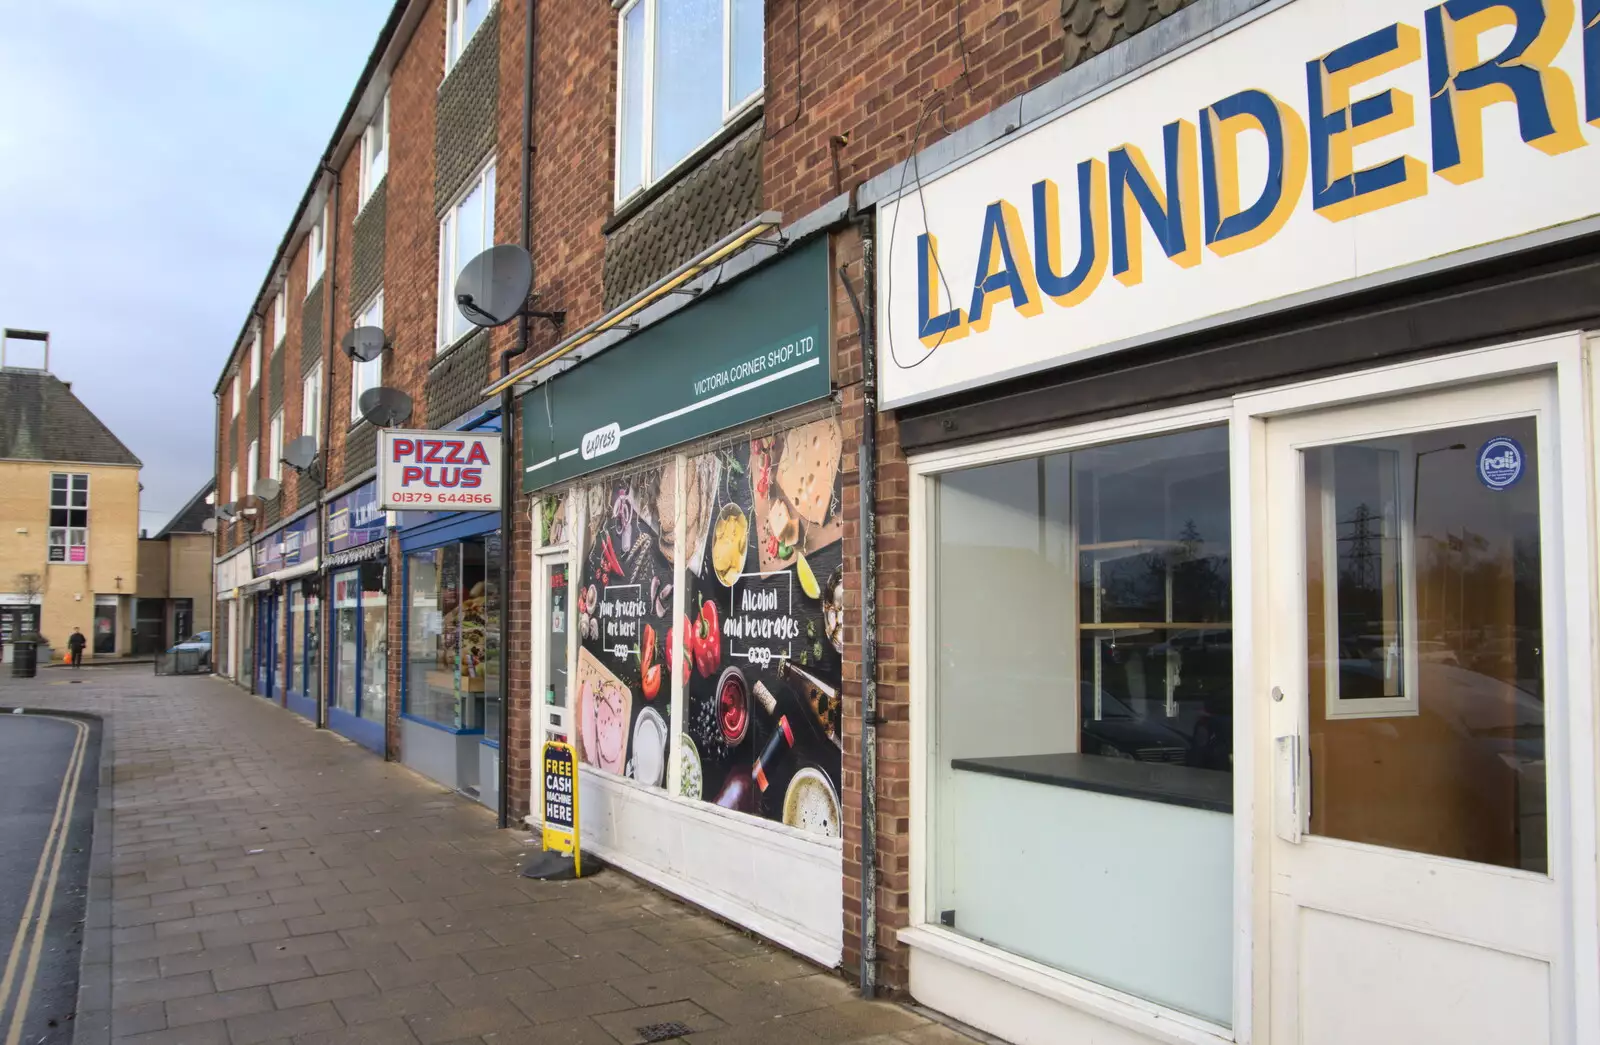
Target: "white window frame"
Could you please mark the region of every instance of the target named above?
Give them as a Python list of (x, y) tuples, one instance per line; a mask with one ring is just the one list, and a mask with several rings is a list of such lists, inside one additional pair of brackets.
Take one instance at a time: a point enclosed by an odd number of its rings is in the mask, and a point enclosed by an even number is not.
[(230, 468), (229, 493), (229, 498), (228, 502), (230, 505), (237, 504), (239, 499), (238, 494), (239, 473), (237, 463)]
[[(383, 374), (383, 357), (381, 353), (375, 360), (364, 362), (355, 359), (351, 359), (350, 404), (350, 418), (353, 425), (362, 419), (359, 407), (359, 396), (367, 389), (381, 385)], [(381, 326), (383, 322), (384, 291), (381, 287), (377, 292), (358, 313), (355, 322), (355, 326), (374, 325)], [(372, 380), (370, 384), (364, 383), (361, 377), (365, 368), (370, 368)], [(367, 323), (375, 309), (377, 313), (377, 324)]]
[[(630, 0), (618, 8), (616, 25), (618, 61), (617, 92), (615, 102), (615, 137), (614, 204), (620, 204), (671, 176), (702, 148), (725, 130), (728, 124), (759, 102), (764, 95), (765, 79), (764, 60), (761, 84), (745, 98), (730, 102), (733, 50), (733, 0), (722, 0), (722, 26), (723, 30), (720, 98), (722, 106), (722, 123), (685, 155), (660, 172), (652, 172), (655, 50), (657, 9), (662, 0)], [(629, 13), (640, 4), (645, 5), (643, 99), (641, 115), (640, 183), (624, 194), (623, 160), (624, 98), (623, 87), (626, 81), (625, 21)], [(763, 20), (763, 39), (766, 26)]]
[(247, 450), (245, 496), (254, 496), (256, 484), (259, 478), (259, 439), (250, 441)]
[[(490, 176), (496, 172), (497, 158), (491, 155), (461, 189), (446, 209), (439, 226), (438, 308), (436, 318), (436, 351), (442, 353), (473, 335), (479, 328), (469, 325), (469, 329), (457, 336), (450, 335), (451, 318), (456, 306), (454, 295), (456, 237), (452, 236), (457, 208), (475, 189), (486, 186)], [(485, 249), (494, 244), (495, 226), (494, 212), (496, 199), (495, 192), (485, 192), (485, 226), (483, 240)]]
[(261, 357), (262, 335), (260, 326), (257, 322), (253, 331), (248, 355), (249, 361), (249, 390), (253, 391), (258, 387), (261, 373)]
[(327, 209), (325, 205), (323, 212), (308, 234), (307, 240), (309, 252), (308, 260), (307, 297), (323, 275), (326, 264), (326, 233)]
[(231, 383), (231, 394), (232, 412), (230, 416), (230, 420), (237, 418), (240, 412), (242, 399), (241, 380), (240, 374), (236, 372)]
[(284, 445), (284, 411), (280, 408), (273, 416), (269, 425), (269, 429), (267, 474), (269, 478), (282, 481), (282, 460)]
[(495, 8), (498, 0), (490, 0), (485, 10), (484, 17), (471, 33), (463, 34), (462, 8), (466, 0), (447, 0), (445, 28), (445, 57), (444, 72), (447, 77), (454, 66)]
[(274, 332), (273, 337), (274, 348), (280, 347), (284, 342), (287, 331), (287, 304), (285, 287), (278, 292), (274, 299), (272, 311)]
[[(389, 153), (389, 94), (386, 90), (379, 103), (379, 110), (362, 133), (359, 178), (359, 192), (358, 213), (364, 207), (376, 188), (386, 176)], [(375, 154), (381, 157), (381, 167), (375, 168), (373, 160)], [(381, 145), (374, 151), (374, 140), (381, 137)]]
[[(88, 544), (91, 483), (89, 473), (61, 473), (51, 472), (47, 513), (60, 509), (66, 511), (81, 510), (85, 513), (85, 524), (81, 527), (51, 525), (47, 514), (47, 562), (53, 564), (80, 565), (88, 563)], [(65, 503), (60, 505), (56, 503), (55, 479), (58, 475), (66, 478)], [(81, 506), (75, 506), (71, 503), (74, 484), (80, 479), (85, 503)], [(83, 559), (75, 561), (71, 559), (71, 550), (77, 547), (83, 548)], [(62, 558), (58, 559), (51, 557), (50, 553), (59, 546)]]
[(313, 437), (320, 443), (318, 428), (320, 420), (322, 393), (322, 363), (320, 359), (302, 379), (301, 426), (301, 434)]

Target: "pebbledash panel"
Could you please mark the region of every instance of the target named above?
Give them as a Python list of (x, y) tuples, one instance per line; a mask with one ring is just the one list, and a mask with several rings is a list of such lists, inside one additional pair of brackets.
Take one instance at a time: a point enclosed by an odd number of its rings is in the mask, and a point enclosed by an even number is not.
[(1594, 928), (1595, 770), (1590, 584), (1593, 568), (1593, 331), (1600, 326), (1600, 23), (1558, 0), (1466, 7), (1409, 0), (1296, 0), (1262, 6), (1116, 84), (937, 172), (877, 211), (878, 368), (911, 470), (911, 924), (899, 932), (915, 998), (1009, 1041), (1545, 1042), (1599, 1040)]
[[(536, 391), (523, 422), (545, 427), (526, 440), (525, 472), (577, 446), (573, 479), (537, 489), (531, 502), (535, 520), (535, 737), (573, 742), (580, 758), (580, 828), (583, 845), (609, 862), (828, 966), (841, 960), (843, 571), (842, 464), (849, 449), (829, 391), (825, 243), (808, 244), (551, 381), (549, 415)], [(684, 379), (631, 364), (634, 352), (675, 359)], [(578, 379), (615, 392), (608, 404), (592, 405)], [(629, 433), (677, 445), (639, 455)], [(595, 430), (611, 432), (599, 457), (581, 449)], [(654, 417), (694, 420), (659, 433)], [(724, 407), (719, 416), (695, 403)]]

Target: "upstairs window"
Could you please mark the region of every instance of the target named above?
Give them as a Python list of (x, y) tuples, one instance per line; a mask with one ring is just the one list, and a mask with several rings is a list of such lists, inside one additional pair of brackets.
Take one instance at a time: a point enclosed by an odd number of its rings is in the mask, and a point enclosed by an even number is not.
[[(381, 384), (383, 358), (381, 353), (376, 359), (369, 361), (352, 360), (352, 368), (350, 414), (352, 423), (361, 420), (359, 400), (362, 393)], [(357, 317), (356, 326), (383, 327), (383, 293), (381, 289), (376, 296)]]
[(442, 352), (476, 329), (456, 304), (455, 283), (464, 266), (494, 242), (495, 164), (492, 159), (479, 175), (471, 181), (441, 222), (439, 288), (438, 349)]
[(322, 397), (322, 365), (319, 361), (303, 379), (302, 392), (302, 429), (301, 434), (315, 438), (319, 436), (320, 409)]
[(233, 465), (230, 471), (228, 504), (237, 504), (239, 499), (238, 492), (238, 488), (239, 474), (237, 465)]
[(281, 289), (274, 299), (272, 312), (274, 333), (273, 338), (274, 349), (283, 345), (287, 330), (287, 314), (286, 293)]
[(447, 45), (445, 69), (447, 73), (451, 70), (482, 23), (492, 5), (492, 0), (448, 0), (447, 23)]
[(282, 481), (282, 459), (284, 447), (284, 415), (282, 409), (273, 415), (269, 428), (269, 456), (267, 473), (269, 478)]
[(759, 97), (764, 83), (763, 0), (631, 0), (619, 14), (620, 51), (617, 198), (620, 202), (668, 173)]
[(242, 394), (240, 385), (242, 380), (240, 376), (236, 374), (232, 384), (232, 409), (231, 418), (237, 418), (240, 411)]
[(308, 237), (309, 251), (307, 289), (307, 295), (320, 279), (325, 269), (326, 255), (326, 210), (312, 228)]
[(253, 332), (249, 353), (249, 389), (253, 391), (258, 386), (261, 368), (261, 343), (262, 339), (259, 324)]
[(246, 469), (246, 484), (244, 492), (246, 496), (255, 496), (255, 489), (259, 475), (259, 443), (256, 439), (249, 443), (247, 450)]
[(387, 92), (381, 101), (377, 112), (363, 134), (359, 186), (359, 206), (363, 207), (385, 175), (387, 167), (388, 115), (388, 97)]
[(79, 473), (52, 473), (48, 543), (48, 561), (52, 563), (83, 563), (87, 561), (87, 539), (89, 498), (89, 475)]

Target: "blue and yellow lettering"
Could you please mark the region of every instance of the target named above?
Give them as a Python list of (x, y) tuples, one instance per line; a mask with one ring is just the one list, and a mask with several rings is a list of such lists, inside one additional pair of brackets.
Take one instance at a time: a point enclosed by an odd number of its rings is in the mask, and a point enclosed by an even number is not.
[[(1292, 213), (1304, 185), (1307, 168), (1305, 128), (1297, 113), (1262, 90), (1245, 90), (1220, 101), (1200, 112), (1203, 191), (1205, 206), (1205, 242), (1214, 253), (1225, 256), (1257, 246), (1277, 234)], [(1258, 197), (1248, 208), (1241, 206), (1238, 161), (1238, 135), (1248, 128), (1264, 134), (1267, 146), (1267, 170), (1265, 183)]]
[(1582, 11), (1583, 26), (1582, 34), (1586, 105), (1585, 121), (1600, 126), (1600, 0), (1584, 0)]
[(986, 330), (992, 317), (991, 306), (997, 296), (1009, 296), (1013, 308), (1021, 315), (1029, 317), (1039, 314), (1042, 306), (1024, 233), (1016, 207), (1004, 200), (995, 200), (986, 209), (972, 296), (968, 312), (969, 328), (977, 333)]
[(1165, 190), (1158, 184), (1141, 150), (1130, 144), (1111, 150), (1108, 163), (1113, 277), (1128, 287), (1142, 282), (1142, 237), (1138, 219), (1141, 211), (1168, 257), (1184, 268), (1200, 263), (1200, 212), (1195, 125), (1182, 119), (1166, 125), (1163, 130), (1165, 153)]
[(1420, 35), (1413, 26), (1392, 24), (1307, 63), (1307, 74), (1312, 201), (1315, 211), (1333, 222), (1427, 194), (1426, 166), (1419, 160), (1405, 155), (1359, 171), (1353, 169), (1353, 149), (1358, 145), (1411, 126), (1414, 121), (1414, 103), (1409, 93), (1392, 89), (1352, 102), (1351, 87), (1420, 59)]
[[(1499, 101), (1516, 105), (1521, 140), (1552, 156), (1585, 145), (1577, 116), (1575, 91), (1566, 74), (1549, 66), (1571, 33), (1574, 19), (1573, 0), (1447, 0), (1425, 12), (1432, 135), (1432, 166), (1435, 174), (1457, 185), (1483, 177), (1482, 109)], [(1477, 48), (1483, 33), (1506, 26), (1515, 26), (1510, 42), (1494, 58), (1482, 59)]]
[(969, 332), (966, 316), (959, 307), (935, 314), (941, 303), (939, 288), (942, 274), (939, 270), (937, 256), (937, 240), (932, 234), (924, 233), (917, 239), (918, 264), (919, 338), (923, 345), (931, 350), (943, 343), (963, 337)]
[(1079, 228), (1079, 253), (1074, 269), (1064, 275), (1058, 275), (1061, 260), (1058, 188), (1052, 180), (1044, 179), (1034, 184), (1032, 189), (1036, 279), (1040, 290), (1059, 305), (1071, 307), (1087, 299), (1098, 286), (1104, 275), (1107, 255), (1107, 182), (1105, 165), (1097, 160), (1084, 160), (1077, 167)]

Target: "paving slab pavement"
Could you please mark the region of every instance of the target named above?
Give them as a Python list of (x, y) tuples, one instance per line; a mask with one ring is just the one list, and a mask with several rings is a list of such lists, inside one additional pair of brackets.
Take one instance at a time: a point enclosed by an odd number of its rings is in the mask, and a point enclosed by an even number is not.
[[(859, 1000), (847, 982), (613, 870), (576, 882), (539, 882), (519, 877), (529, 832), (497, 830), (490, 811), (225, 682), (205, 677), (157, 677), (146, 666), (25, 680), (0, 677), (0, 705), (85, 711), (104, 716), (106, 772), (98, 812), (75, 1040), (81, 1045), (277, 1045), (283, 1043), (626, 1045), (659, 1039), (706, 1045), (942, 1045), (973, 1041), (900, 1005)], [(668, 1024), (683, 1028), (676, 1038), (654, 1039)]]

